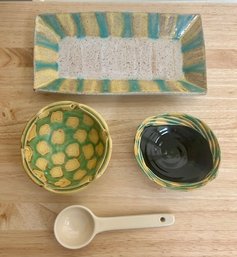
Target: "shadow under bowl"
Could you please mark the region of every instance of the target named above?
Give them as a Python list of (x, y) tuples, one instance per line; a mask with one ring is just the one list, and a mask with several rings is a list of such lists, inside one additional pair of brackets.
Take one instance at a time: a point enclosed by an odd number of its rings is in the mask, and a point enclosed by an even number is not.
[(112, 143), (107, 125), (102, 117), (93, 109), (85, 105), (70, 101), (63, 101), (51, 104), (40, 110), (27, 124), (23, 133), (21, 141), (21, 148), (23, 167), (32, 180), (37, 184), (44, 187), (47, 190), (58, 193), (70, 193), (82, 189), (104, 173), (110, 159), (112, 150)]
[(220, 162), (220, 150), (218, 142), (216, 138), (208, 126), (201, 121), (191, 116), (184, 114), (166, 114), (152, 117), (145, 120), (139, 127), (136, 134), (134, 150), (136, 159), (143, 172), (153, 181), (162, 186), (174, 189), (187, 189), (196, 188), (204, 185), (209, 181), (215, 178)]

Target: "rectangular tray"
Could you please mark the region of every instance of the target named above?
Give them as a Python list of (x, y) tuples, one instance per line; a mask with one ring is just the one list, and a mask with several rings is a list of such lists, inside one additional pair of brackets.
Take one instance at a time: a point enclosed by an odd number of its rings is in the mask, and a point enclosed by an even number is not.
[(179, 14), (112, 12), (95, 12), (85, 13), (42, 14), (36, 17), (34, 56), (34, 90), (39, 91), (80, 94), (206, 94), (206, 77), (205, 49), (201, 18), (199, 14), (191, 14), (183, 15)]

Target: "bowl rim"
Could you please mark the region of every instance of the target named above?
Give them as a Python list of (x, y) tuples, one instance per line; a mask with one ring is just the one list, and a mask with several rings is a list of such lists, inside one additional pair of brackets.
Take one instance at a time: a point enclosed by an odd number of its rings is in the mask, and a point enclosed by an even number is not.
[[(112, 151), (112, 141), (108, 126), (103, 117), (94, 109), (84, 104), (79, 103), (74, 101), (58, 101), (47, 105), (42, 108), (30, 119), (29, 119), (24, 128), (21, 137), (21, 156), (23, 169), (24, 169), (28, 176), (33, 182), (39, 186), (44, 188), (48, 191), (55, 193), (62, 194), (68, 194), (76, 192), (81, 190), (88, 186), (91, 182), (103, 175), (109, 163), (111, 157)], [(28, 135), (29, 130), (32, 126), (39, 118), (41, 114), (48, 110), (52, 111), (54, 107), (56, 109), (61, 107), (73, 105), (72, 109), (76, 108), (76, 107), (90, 115), (100, 126), (102, 130), (106, 135), (105, 149), (105, 153), (100, 165), (99, 169), (97, 170), (93, 179), (82, 185), (78, 187), (72, 188), (71, 189), (63, 188), (56, 189), (52, 188), (47, 184), (45, 184), (33, 175), (30, 168), (28, 166), (26, 161), (24, 152), (25, 148), (25, 141)]]
[[(159, 115), (148, 117), (141, 123), (137, 129), (135, 137), (134, 148), (134, 154), (138, 164), (143, 172), (148, 178), (161, 186), (173, 189), (184, 190), (194, 189), (203, 186), (216, 177), (218, 172), (219, 164), (220, 166), (221, 152), (220, 147), (217, 139), (215, 135), (206, 123), (195, 117), (184, 113), (167, 113)], [(200, 133), (208, 142), (212, 154), (213, 160), (213, 167), (205, 178), (200, 181), (191, 183), (175, 182), (163, 179), (156, 175), (152, 171), (145, 163), (140, 147), (141, 139), (141, 135), (145, 127), (151, 126), (152, 125), (181, 125), (189, 127), (194, 129)]]

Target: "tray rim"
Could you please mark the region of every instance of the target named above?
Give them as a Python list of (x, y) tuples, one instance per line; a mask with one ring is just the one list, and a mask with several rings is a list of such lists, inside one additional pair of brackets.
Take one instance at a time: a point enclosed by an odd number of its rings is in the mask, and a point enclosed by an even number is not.
[[(186, 13), (164, 12), (155, 12), (127, 11), (103, 11), (82, 11), (76, 12), (78, 11), (72, 12), (49, 12), (38, 14), (35, 19), (34, 35), (33, 68), (33, 89), (35, 92), (56, 93), (60, 94), (79, 95), (109, 95), (107, 96), (116, 95), (148, 95), (170, 95), (181, 96), (185, 95), (189, 96), (198, 95), (206, 95), (208, 90), (207, 85), (207, 76), (206, 55), (205, 42), (203, 26), (202, 21), (202, 17), (200, 13)], [(175, 91), (171, 89), (170, 91), (137, 91), (115, 92), (106, 92), (102, 90), (100, 92), (96, 92), (92, 91), (88, 92), (83, 90), (74, 92), (67, 91), (67, 92), (56, 90), (42, 89), (45, 87), (35, 87), (35, 83), (36, 64), (35, 57), (36, 37), (38, 32), (36, 31), (37, 21), (38, 17), (43, 17), (48, 15), (67, 14), (67, 15), (74, 14), (82, 14), (80, 13), (93, 14), (100, 13), (104, 14), (111, 13), (122, 14), (126, 13), (133, 14), (149, 14), (166, 15), (189, 16), (193, 15), (195, 18), (191, 22), (195, 19), (200, 18), (200, 26), (203, 37), (203, 46), (202, 44), (203, 51), (202, 51), (204, 62), (205, 71), (204, 69), (205, 78), (205, 82), (204, 87), (195, 84), (190, 82), (185, 78), (178, 80), (166, 80), (156, 79), (166, 82), (166, 81), (175, 82), (183, 82), (187, 83), (192, 86), (194, 86), (200, 89), (200, 92), (195, 92), (187, 90), (188, 91)], [(110, 81), (123, 81), (127, 83), (131, 81), (137, 81), (137, 82), (141, 81), (152, 82), (156, 80), (129, 80), (97, 79), (82, 79), (64, 78), (58, 77), (48, 83), (48, 84), (54, 82), (58, 79), (61, 79), (67, 81), (71, 80), (78, 81), (82, 80), (87, 81), (102, 81), (106, 80)], [(98, 38), (102, 38), (99, 35)]]

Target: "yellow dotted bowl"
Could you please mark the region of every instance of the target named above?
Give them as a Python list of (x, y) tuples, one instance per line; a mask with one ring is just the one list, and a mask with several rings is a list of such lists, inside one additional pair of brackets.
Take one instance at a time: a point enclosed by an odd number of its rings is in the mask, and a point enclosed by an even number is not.
[(21, 142), (21, 148), (23, 167), (32, 180), (37, 184), (52, 192), (61, 193), (73, 192), (86, 187), (91, 182), (103, 174), (109, 162), (112, 150), (112, 142), (107, 125), (103, 118), (93, 109), (85, 105), (70, 101), (63, 101), (51, 104), (40, 110), (27, 124), (22, 135)]

